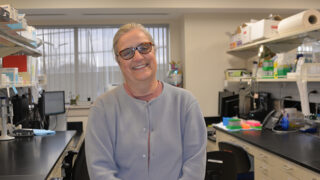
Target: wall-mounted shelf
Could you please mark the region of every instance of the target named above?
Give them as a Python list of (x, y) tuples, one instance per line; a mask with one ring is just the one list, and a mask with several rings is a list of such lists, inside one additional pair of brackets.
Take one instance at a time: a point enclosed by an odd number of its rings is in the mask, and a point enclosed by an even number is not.
[(2, 57), (19, 53), (36, 57), (41, 56), (41, 52), (34, 47), (31, 43), (32, 41), (21, 36), (14, 31), (6, 29), (3, 27), (7, 25), (1, 25), (0, 32), (0, 57)]
[(279, 34), (271, 38), (266, 39), (254, 42), (237, 47), (233, 49), (228, 50), (227, 53), (237, 56), (242, 57), (251, 57), (257, 55), (260, 45), (264, 45), (268, 47), (272, 51), (276, 53), (278, 53), (290, 50), (295, 48), (301, 45), (304, 39), (307, 37), (314, 39), (320, 40), (320, 25), (315, 25), (308, 28), (307, 28), (289, 32), (287, 33)]
[[(0, 23), (0, 57), (4, 57), (10, 55), (18, 54), (22, 54), (37, 57), (42, 55), (40, 51), (36, 49), (36, 48), (32, 43), (35, 41), (26, 38), (18, 34), (15, 30), (11, 30), (7, 25), (9, 23), (17, 23), (12, 21), (11, 21), (6, 24), (4, 22)], [(26, 83), (22, 84), (17, 84), (1, 85), (0, 83), (0, 89), (1, 89), (14, 86), (17, 88), (25, 88), (34, 87), (38, 84), (36, 83)]]
[[(288, 78), (290, 79), (285, 78), (281, 78), (279, 79), (255, 79), (255, 82), (296, 82), (297, 80), (297, 78)], [(233, 82), (246, 82), (253, 81), (253, 79), (249, 78), (241, 78), (237, 79), (229, 79), (225, 81), (232, 83)], [(306, 81), (309, 82), (320, 82), (320, 78), (307, 78)]]
[(17, 88), (29, 87), (33, 87), (37, 85), (36, 83), (28, 83), (26, 84), (16, 84), (4, 85), (0, 85), (0, 89), (5, 88), (9, 87), (7, 86), (12, 87), (13, 86)]

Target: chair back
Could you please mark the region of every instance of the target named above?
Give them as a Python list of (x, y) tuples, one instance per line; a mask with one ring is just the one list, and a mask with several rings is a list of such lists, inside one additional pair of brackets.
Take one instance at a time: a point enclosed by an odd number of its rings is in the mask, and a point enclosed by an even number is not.
[(235, 165), (237, 174), (244, 173), (248, 173), (250, 169), (251, 165), (248, 153), (247, 152), (247, 151), (240, 146), (239, 145), (228, 142), (221, 141), (218, 145), (220, 151), (230, 152), (230, 153), (234, 154)]
[(236, 167), (234, 162), (235, 158), (233, 154), (229, 152), (223, 151), (213, 151), (211, 152), (207, 152), (207, 156), (206, 171), (205, 180), (236, 180), (237, 178)]
[(85, 152), (85, 141), (83, 141), (83, 142), (78, 153), (72, 169), (72, 180), (90, 180), (88, 173), (86, 161)]

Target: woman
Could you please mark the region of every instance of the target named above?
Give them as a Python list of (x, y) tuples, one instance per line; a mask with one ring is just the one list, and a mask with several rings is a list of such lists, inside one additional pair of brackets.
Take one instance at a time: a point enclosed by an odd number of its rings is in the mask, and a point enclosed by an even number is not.
[(97, 99), (90, 112), (86, 134), (86, 152), (88, 168), (91, 180), (179, 180), (204, 180), (206, 156), (206, 127), (198, 104), (195, 98), (186, 90), (169, 85), (156, 79), (157, 65), (153, 40), (151, 36), (141, 24), (130, 23), (121, 27), (115, 35), (113, 44), (114, 52), (124, 78), (124, 84), (104, 94)]

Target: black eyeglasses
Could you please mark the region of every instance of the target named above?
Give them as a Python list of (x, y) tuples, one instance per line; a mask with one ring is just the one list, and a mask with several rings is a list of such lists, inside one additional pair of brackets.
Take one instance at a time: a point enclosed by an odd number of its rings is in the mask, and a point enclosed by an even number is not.
[(147, 54), (151, 52), (153, 44), (151, 43), (153, 42), (146, 42), (139, 44), (137, 47), (127, 48), (123, 50), (122, 50), (117, 54), (120, 55), (124, 60), (128, 60), (134, 57), (136, 49), (137, 51), (138, 49), (139, 53), (143, 54)]

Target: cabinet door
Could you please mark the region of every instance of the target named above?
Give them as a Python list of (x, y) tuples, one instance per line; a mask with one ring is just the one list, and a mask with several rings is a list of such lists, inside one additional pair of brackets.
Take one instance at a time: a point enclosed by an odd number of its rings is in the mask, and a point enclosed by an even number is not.
[(278, 168), (283, 172), (282, 176), (283, 178), (281, 179), (305, 180), (319, 180), (320, 176), (320, 175), (294, 163), (289, 161), (282, 158), (278, 158), (275, 165)]
[(272, 174), (279, 174), (279, 172), (275, 172), (270, 165), (264, 162), (263, 161), (256, 158), (254, 158), (254, 178), (258, 180), (274, 180)]

